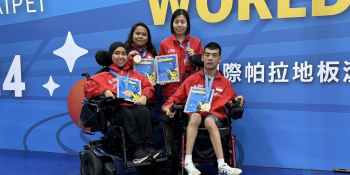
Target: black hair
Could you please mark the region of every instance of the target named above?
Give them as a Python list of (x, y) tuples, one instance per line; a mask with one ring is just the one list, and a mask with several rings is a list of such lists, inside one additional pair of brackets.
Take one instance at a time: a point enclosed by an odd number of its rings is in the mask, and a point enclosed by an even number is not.
[(189, 15), (187, 11), (183, 9), (177, 9), (173, 14), (171, 20), (171, 33), (174, 34), (175, 32), (174, 28), (173, 27), (173, 23), (176, 17), (181, 16), (179, 15), (184, 15), (187, 21), (187, 28), (185, 34), (187, 34), (185, 35), (190, 34), (190, 28), (191, 28)]
[(132, 27), (127, 39), (125, 43), (127, 53), (128, 53), (132, 50), (133, 38), (133, 34), (136, 29), (138, 26), (142, 26), (142, 27), (146, 28), (146, 29), (148, 33), (148, 40), (146, 44), (147, 48), (147, 52), (151, 53), (153, 57), (157, 56), (156, 48), (154, 46), (151, 39), (151, 34), (149, 28), (144, 23), (140, 22), (138, 23), (137, 23)]
[(221, 48), (219, 44), (214, 42), (211, 42), (207, 44), (204, 48), (204, 53), (206, 48), (207, 50), (207, 48), (211, 50), (219, 50), (219, 56), (221, 56)]

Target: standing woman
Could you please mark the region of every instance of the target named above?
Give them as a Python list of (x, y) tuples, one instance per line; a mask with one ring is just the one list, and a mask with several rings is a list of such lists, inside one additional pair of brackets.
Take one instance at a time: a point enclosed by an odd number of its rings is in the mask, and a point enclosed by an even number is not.
[[(133, 69), (133, 60), (132, 58), (136, 55), (140, 55), (142, 59), (143, 58), (150, 59), (154, 58), (158, 55), (156, 51), (156, 49), (152, 43), (151, 38), (150, 30), (149, 29), (144, 23), (140, 22), (139, 22), (132, 27), (127, 39), (126, 43), (125, 41), (126, 50), (129, 56), (127, 65), (128, 63)], [(148, 103), (154, 108), (156, 103), (157, 103), (157, 97), (155, 92), (154, 95), (148, 99)]]
[[(196, 66), (192, 61), (192, 57), (196, 54), (203, 54), (203, 49), (200, 40), (195, 37), (189, 35), (190, 33), (190, 22), (189, 15), (186, 10), (182, 9), (177, 9), (173, 14), (171, 20), (171, 33), (173, 34), (171, 37), (167, 38), (161, 42), (159, 55), (164, 55), (177, 54), (178, 62), (179, 66), (180, 82), (169, 83), (161, 82), (160, 83), (163, 87), (163, 93), (162, 91), (163, 99), (163, 105), (171, 95), (174, 94), (183, 81), (181, 76), (184, 71), (188, 70), (190, 71), (195, 70)], [(171, 150), (173, 141), (174, 133), (173, 129), (176, 119), (177, 118), (171, 118), (163, 114), (163, 118), (166, 122), (166, 126), (165, 128), (168, 142), (169, 150)]]

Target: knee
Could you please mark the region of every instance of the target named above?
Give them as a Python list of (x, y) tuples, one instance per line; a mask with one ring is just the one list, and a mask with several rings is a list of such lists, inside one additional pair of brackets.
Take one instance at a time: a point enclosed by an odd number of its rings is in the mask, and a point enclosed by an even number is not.
[(211, 130), (217, 129), (217, 127), (215, 121), (212, 117), (208, 117), (205, 121), (204, 126), (205, 124), (205, 126), (208, 131), (213, 131)]
[(194, 113), (193, 115), (192, 113), (189, 123), (189, 125), (193, 126), (197, 126), (198, 127), (200, 125), (201, 121), (202, 118), (201, 118), (200, 114), (196, 113)]

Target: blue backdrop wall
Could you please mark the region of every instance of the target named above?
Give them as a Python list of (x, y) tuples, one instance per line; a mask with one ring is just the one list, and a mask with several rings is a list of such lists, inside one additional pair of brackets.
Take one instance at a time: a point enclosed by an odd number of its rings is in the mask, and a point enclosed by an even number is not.
[[(223, 59), (220, 68), (231, 82), (236, 92), (246, 97), (246, 109), (243, 119), (233, 122), (233, 131), (237, 136), (238, 163), (245, 165), (291, 168), (330, 170), (334, 167), (348, 167), (350, 163), (349, 139), (350, 133), (349, 69), (350, 55), (350, 12), (348, 8), (350, 3), (346, 0), (323, 0), (323, 6), (334, 7), (323, 10), (316, 0), (266, 1), (200, 0), (181, 0), (181, 7), (187, 8), (191, 18), (191, 34), (202, 41), (203, 46), (212, 41), (217, 42), (223, 47)], [(95, 61), (94, 56), (97, 50), (106, 50), (113, 41), (125, 41), (132, 25), (138, 22), (143, 22), (148, 25), (151, 31), (153, 42), (158, 50), (161, 41), (170, 36), (170, 21), (172, 10), (167, 0), (111, 0), (97, 1), (77, 0), (73, 1), (65, 0), (58, 1), (36, 0), (11, 3), (6, 0), (0, 2), (0, 148), (77, 154), (89, 140), (99, 136), (85, 136), (76, 125), (76, 110), (79, 106), (74, 106), (75, 90), (79, 91), (78, 81), (82, 80), (81, 73), (86, 72), (93, 74), (100, 68)], [(162, 15), (158, 2), (169, 6)], [(210, 13), (202, 12), (207, 1)], [(173, 4), (178, 5), (178, 0), (170, 0)], [(156, 111), (158, 118), (160, 109), (158, 104)], [(296, 10), (287, 11), (289, 5)], [(251, 14), (248, 21), (245, 11)], [(161, 144), (160, 136), (155, 140)], [(72, 100), (69, 104), (69, 91)], [(249, 6), (248, 2), (257, 2)]]

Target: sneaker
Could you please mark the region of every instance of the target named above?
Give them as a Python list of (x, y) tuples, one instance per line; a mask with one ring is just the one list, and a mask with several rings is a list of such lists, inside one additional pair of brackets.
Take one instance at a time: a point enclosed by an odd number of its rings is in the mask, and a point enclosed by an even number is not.
[(188, 174), (189, 175), (200, 175), (201, 173), (198, 169), (197, 170), (193, 164), (186, 163), (184, 169), (185, 167), (185, 169)]
[(227, 163), (223, 164), (220, 168), (219, 166), (218, 174), (221, 175), (238, 175), (242, 173), (242, 170), (238, 168), (233, 168), (227, 165)]
[(157, 150), (151, 147), (147, 147), (146, 146), (145, 151), (150, 154), (153, 159), (155, 159), (160, 158), (164, 156), (164, 152), (161, 150)]
[(146, 161), (150, 159), (150, 155), (144, 150), (142, 149), (140, 149), (134, 152), (134, 158), (133, 163), (141, 163)]

